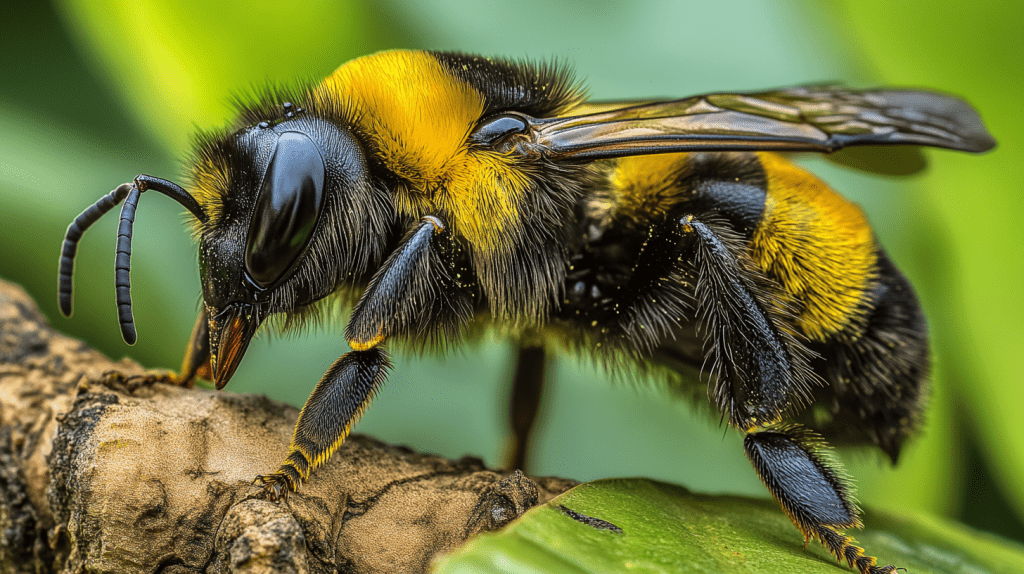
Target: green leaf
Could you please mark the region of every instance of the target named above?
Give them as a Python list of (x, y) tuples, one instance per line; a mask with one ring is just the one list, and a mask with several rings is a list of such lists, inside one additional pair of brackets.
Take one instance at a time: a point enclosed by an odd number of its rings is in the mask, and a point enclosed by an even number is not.
[[(695, 494), (680, 486), (644, 479), (612, 479), (583, 484), (532, 510), (501, 531), (481, 535), (456, 552), (435, 562), (434, 574), (495, 573), (608, 573), (612, 572), (673, 573), (800, 574), (854, 572), (837, 562), (814, 540), (804, 550), (802, 536), (773, 501), (738, 497)], [(882, 564), (894, 563), (914, 574), (965, 573), (977, 574), (1019, 572), (1024, 560), (1024, 548), (939, 519), (922, 517), (899, 517), (873, 511), (866, 516), (867, 530), (858, 533), (858, 542)], [(588, 525), (574, 519), (563, 508), (616, 525), (622, 532)]]

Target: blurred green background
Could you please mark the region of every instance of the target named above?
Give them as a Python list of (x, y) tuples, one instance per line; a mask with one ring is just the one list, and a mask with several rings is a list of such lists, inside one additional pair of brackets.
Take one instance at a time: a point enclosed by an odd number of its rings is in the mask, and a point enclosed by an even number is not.
[[(57, 328), (82, 338), (112, 357), (129, 356), (150, 367), (177, 368), (195, 316), (199, 293), (196, 253), (177, 205), (153, 195), (142, 202), (135, 228), (133, 277), (139, 344), (129, 349), (120, 340), (113, 299), (114, 215), (97, 224), (82, 243), (77, 268), (75, 318), (63, 319), (56, 310), (56, 266), (63, 229), (89, 203), (140, 172), (181, 181), (191, 133), (229, 122), (228, 96), (261, 83), (323, 76), (354, 56), (395, 47), (448, 49), (504, 56), (561, 59), (572, 62), (597, 99), (681, 96), (714, 90), (752, 90), (807, 82), (842, 81), (857, 86), (885, 84), (931, 87), (964, 95), (980, 110), (1001, 147), (984, 157), (929, 150), (932, 166), (925, 176), (890, 180), (839, 168), (817, 157), (803, 162), (865, 208), (888, 252), (916, 286), (930, 320), (935, 358), (934, 390), (926, 428), (894, 471), (873, 452), (842, 452), (865, 505), (905, 513), (923, 512), (955, 517), (977, 527), (1024, 541), (1024, 436), (1020, 423), (1024, 402), (1020, 325), (1024, 322), (1021, 240), (1024, 126), (1021, 122), (1019, 82), (1024, 81), (1024, 31), (1021, 2), (975, 3), (965, 11), (958, 2), (905, 3), (871, 0), (828, 3), (727, 0), (712, 3), (521, 0), (488, 8), (477, 2), (237, 2), (139, 0), (107, 2), (65, 1), (9, 4), (2, 28), (0, 100), (0, 197), (3, 210), (0, 275), (25, 285)], [(655, 390), (624, 385), (584, 361), (559, 359), (544, 397), (531, 471), (585, 480), (613, 476), (649, 476), (703, 491), (768, 496), (742, 454), (740, 437)], [(479, 455), (492, 465), (501, 463), (512, 348), (496, 341), (445, 358), (397, 356), (397, 368), (357, 431), (448, 456)], [(232, 392), (257, 392), (301, 406), (321, 374), (347, 348), (337, 327), (303, 337), (255, 341), (228, 389)]]

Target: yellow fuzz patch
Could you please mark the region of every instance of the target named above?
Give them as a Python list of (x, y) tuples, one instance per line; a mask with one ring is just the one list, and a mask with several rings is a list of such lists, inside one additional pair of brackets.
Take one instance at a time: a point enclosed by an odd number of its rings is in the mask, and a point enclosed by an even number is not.
[(322, 105), (340, 98), (351, 102), (358, 126), (373, 139), (372, 143), (383, 161), (395, 173), (425, 190), (442, 180), (452, 164), (465, 154), (464, 139), (480, 117), (484, 106), (483, 97), (469, 86), (448, 74), (438, 61), (428, 53), (419, 51), (387, 51), (350, 61), (339, 68), (313, 91), (314, 101)]
[[(191, 175), (191, 193), (201, 207), (209, 216), (208, 225), (212, 225), (221, 220), (224, 194), (227, 193), (229, 178), (227, 166), (222, 163), (215, 163), (207, 159), (202, 159), (193, 168)], [(193, 225), (193, 232), (198, 233), (202, 226), (198, 219), (190, 218)]]
[(803, 306), (797, 322), (804, 334), (813, 340), (824, 340), (828, 335), (840, 331), (852, 320), (869, 284), (875, 278), (876, 248), (871, 228), (860, 208), (834, 192), (822, 181), (776, 154), (759, 153), (767, 179), (767, 195), (763, 216), (750, 244), (751, 255), (760, 268), (780, 282), (784, 290)]
[(678, 185), (677, 181), (681, 170), (685, 164), (686, 153), (626, 157), (619, 160), (610, 182), (615, 191), (616, 203), (614, 209), (617, 215), (630, 217), (636, 220), (642, 220), (660, 217), (680, 202), (682, 197), (687, 190)]
[(514, 159), (499, 154), (479, 152), (464, 155), (449, 173), (446, 186), (435, 195), (436, 205), (445, 211), (454, 214), (458, 231), (470, 241), (477, 250), (485, 252), (507, 252), (512, 246), (508, 232), (520, 227), (521, 214), (519, 208), (530, 188), (530, 181), (526, 174), (518, 168)]
[(353, 60), (339, 68), (313, 91), (314, 102), (322, 106), (331, 106), (339, 99), (350, 104), (358, 129), (368, 136), (373, 151), (389, 169), (409, 183), (394, 189), (394, 204), (404, 214), (415, 217), (440, 211), (449, 213), (457, 230), (470, 241), (477, 250), (492, 252), (506, 247), (507, 232), (520, 226), (520, 206), (529, 186), (529, 179), (509, 157), (491, 152), (470, 151), (464, 142), (484, 112), (484, 98), (474, 88), (449, 74), (432, 55), (419, 51), (388, 51)]

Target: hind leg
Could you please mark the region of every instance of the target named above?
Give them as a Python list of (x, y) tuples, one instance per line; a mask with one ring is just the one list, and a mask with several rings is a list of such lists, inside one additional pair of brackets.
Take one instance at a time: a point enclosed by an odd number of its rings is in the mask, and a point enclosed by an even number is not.
[(712, 394), (732, 425), (746, 433), (744, 449), (758, 476), (804, 536), (805, 540), (817, 539), (839, 560), (865, 574), (890, 574), (896, 569), (892, 565), (881, 567), (841, 530), (862, 527), (852, 489), (841, 467), (820, 437), (804, 427), (781, 422), (808, 400), (811, 388), (822, 383), (807, 365), (811, 354), (794, 336), (789, 315), (773, 306), (771, 282), (756, 268), (745, 263), (741, 244), (728, 236), (728, 231), (687, 216), (681, 222), (685, 231), (696, 238), (695, 261), (700, 274), (696, 285), (697, 313), (707, 334), (706, 351), (717, 375)]
[(546, 363), (544, 346), (523, 344), (518, 351), (510, 403), (511, 446), (507, 455), (505, 467), (511, 470), (519, 469), (526, 473), (530, 448), (530, 440), (539, 407), (543, 389)]
[(853, 500), (852, 488), (841, 467), (819, 436), (798, 425), (779, 425), (773, 428), (747, 433), (744, 442), (746, 455), (763, 483), (804, 536), (806, 542), (813, 538), (818, 540), (840, 561), (844, 561), (863, 574), (891, 574), (896, 568), (892, 565), (877, 567), (875, 558), (864, 555), (863, 549), (855, 545), (854, 539), (842, 533), (845, 528), (862, 528), (857, 507)]

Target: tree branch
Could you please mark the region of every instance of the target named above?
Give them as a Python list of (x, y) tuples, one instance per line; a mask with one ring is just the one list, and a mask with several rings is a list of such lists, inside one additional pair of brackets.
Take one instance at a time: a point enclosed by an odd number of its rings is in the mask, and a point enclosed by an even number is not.
[(423, 572), (434, 555), (459, 547), (471, 534), (500, 527), (531, 507), (573, 486), (575, 482), (558, 478), (530, 479), (517, 471), (508, 475), (487, 469), (479, 459), (468, 457), (454, 461), (355, 435), (287, 503), (275, 504), (261, 499), (251, 479), (276, 468), (286, 454), (298, 409), (255, 395), (242, 395), (159, 383), (167, 374), (147, 371), (131, 361), (112, 362), (83, 343), (54, 332), (22, 289), (0, 280), (0, 530), (0, 573), (106, 571), (130, 573)]

